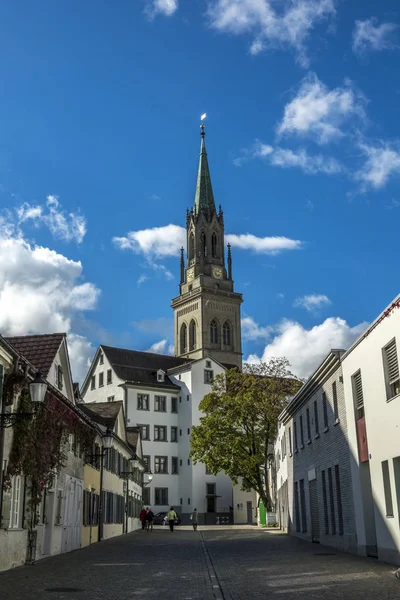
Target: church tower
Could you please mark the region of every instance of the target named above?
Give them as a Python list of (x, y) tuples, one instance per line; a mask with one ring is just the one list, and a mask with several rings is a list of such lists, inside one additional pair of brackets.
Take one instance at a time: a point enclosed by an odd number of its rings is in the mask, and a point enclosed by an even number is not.
[(230, 245), (227, 246), (227, 269), (225, 265), (224, 230), (224, 219), (221, 207), (216, 211), (206, 150), (204, 125), (201, 125), (201, 146), (194, 206), (186, 215), (187, 243), (187, 257), (185, 265), (184, 249), (181, 250), (180, 279), (179, 295), (171, 301), (174, 312), (174, 325), (175, 355), (195, 359), (199, 359), (210, 355), (220, 363), (241, 368), (242, 357), (240, 306), (242, 302), (242, 295), (234, 291), (234, 283), (232, 277), (232, 261)]

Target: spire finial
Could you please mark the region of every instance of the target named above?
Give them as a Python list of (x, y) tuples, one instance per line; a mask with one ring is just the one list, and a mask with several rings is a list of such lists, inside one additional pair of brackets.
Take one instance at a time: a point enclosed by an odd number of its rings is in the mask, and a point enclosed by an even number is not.
[(205, 137), (205, 125), (202, 123), (200, 127), (201, 131), (201, 136), (203, 140)]

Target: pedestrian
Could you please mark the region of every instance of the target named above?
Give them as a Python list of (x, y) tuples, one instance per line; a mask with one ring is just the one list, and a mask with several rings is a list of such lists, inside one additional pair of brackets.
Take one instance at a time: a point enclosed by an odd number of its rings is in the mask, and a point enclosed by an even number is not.
[(145, 530), (146, 525), (147, 509), (143, 506), (142, 510), (141, 510), (139, 518), (142, 524), (142, 530)]
[(177, 515), (173, 508), (174, 507), (170, 507), (170, 511), (168, 513), (168, 520), (170, 528), (170, 531), (173, 532), (174, 530), (174, 522), (177, 517)]
[(190, 514), (190, 518), (192, 522), (193, 529), (196, 531), (198, 526), (198, 513), (196, 508), (195, 507), (191, 515)]
[(148, 507), (146, 519), (147, 521), (147, 531), (153, 531), (153, 523), (154, 515), (153, 511), (149, 508)]

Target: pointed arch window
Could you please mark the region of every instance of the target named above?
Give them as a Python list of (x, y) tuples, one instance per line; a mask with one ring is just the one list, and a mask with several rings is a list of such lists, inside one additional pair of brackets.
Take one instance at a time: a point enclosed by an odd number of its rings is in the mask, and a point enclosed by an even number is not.
[(210, 324), (210, 340), (211, 344), (217, 344), (218, 342), (218, 325), (215, 319), (213, 319)]
[(226, 346), (230, 346), (232, 342), (231, 341), (232, 338), (231, 333), (231, 327), (228, 321), (226, 321), (223, 326), (223, 344)]
[(202, 232), (200, 238), (200, 250), (203, 257), (206, 257), (207, 255), (207, 250), (206, 237), (204, 232)]
[(212, 257), (215, 258), (217, 257), (217, 237), (216, 233), (213, 233), (212, 236), (211, 241), (212, 253)]
[(189, 260), (192, 260), (194, 257), (194, 236), (192, 231), (189, 236)]
[(189, 350), (195, 350), (196, 348), (196, 324), (194, 320), (192, 319), (189, 326)]
[(186, 352), (187, 352), (187, 327), (186, 323), (183, 323), (181, 327), (180, 334), (180, 353), (182, 354)]

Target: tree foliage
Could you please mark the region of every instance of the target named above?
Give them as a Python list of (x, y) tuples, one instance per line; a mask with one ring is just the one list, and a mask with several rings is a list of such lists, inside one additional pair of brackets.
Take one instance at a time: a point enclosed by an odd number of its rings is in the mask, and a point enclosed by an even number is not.
[(256, 490), (268, 510), (272, 509), (267, 468), (271, 445), (276, 438), (278, 426), (278, 416), (291, 398), (301, 386), (301, 382), (290, 373), (288, 360), (281, 358), (275, 358), (266, 363), (246, 364), (242, 372), (232, 369), (214, 378), (212, 385), (212, 391), (204, 397), (199, 406), (204, 415), (200, 419), (200, 425), (193, 427), (191, 438), (191, 456), (194, 462), (204, 462), (211, 473), (216, 474), (221, 471), (225, 471), (236, 485), (241, 478), (243, 490)]

